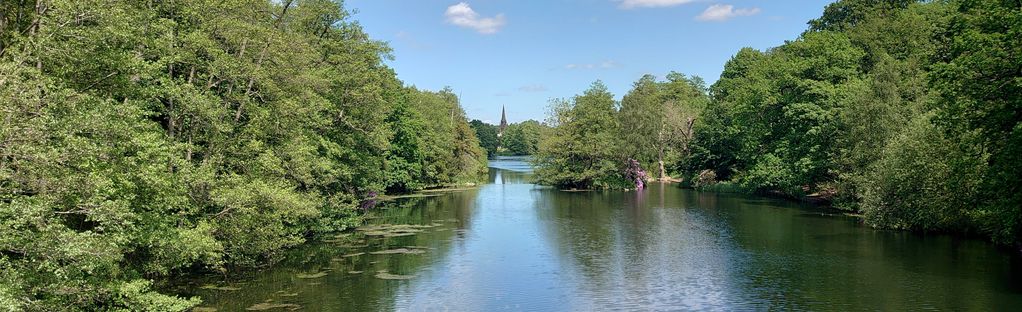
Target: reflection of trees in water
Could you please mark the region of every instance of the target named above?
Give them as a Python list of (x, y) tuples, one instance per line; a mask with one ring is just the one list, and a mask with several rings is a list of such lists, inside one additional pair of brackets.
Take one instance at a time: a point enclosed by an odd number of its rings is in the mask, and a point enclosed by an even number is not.
[(630, 308), (680, 307), (702, 308), (740, 301), (745, 294), (736, 281), (741, 279), (735, 266), (733, 245), (730, 240), (726, 223), (698, 207), (696, 193), (680, 190), (671, 185), (652, 184), (648, 190), (640, 192), (590, 192), (572, 193), (546, 190), (535, 205), (544, 226), (544, 235), (558, 248), (565, 270), (561, 274), (573, 280), (583, 303), (594, 303), (599, 306), (616, 306), (634, 304)]
[(1020, 306), (1019, 290), (1014, 281), (1022, 280), (1022, 262), (1016, 257), (996, 251), (984, 242), (943, 236), (923, 236), (909, 233), (877, 231), (858, 225), (858, 218), (835, 215), (834, 211), (816, 209), (784, 201), (735, 195), (701, 194), (692, 193), (691, 204), (723, 224), (728, 231), (727, 241), (733, 244), (731, 266), (750, 303), (785, 309), (829, 309), (846, 307), (887, 310), (902, 310), (928, 306), (966, 309), (996, 306)]
[(903, 232), (878, 231), (858, 224), (858, 218), (835, 215), (833, 211), (802, 207), (783, 201), (720, 196), (721, 204), (729, 206), (729, 221), (733, 226), (735, 243), (754, 257), (747, 262), (745, 271), (749, 278), (750, 288), (764, 300), (781, 309), (832, 309), (836, 307), (853, 307), (870, 310), (909, 310), (924, 307), (942, 307), (957, 310), (985, 310), (989, 307), (1020, 306), (1019, 289), (1010, 291), (1012, 281), (1022, 280), (1022, 261), (997, 251), (982, 241), (930, 235), (926, 236)]
[[(412, 224), (429, 225), (434, 223), (443, 225), (412, 236), (367, 239), (362, 248), (349, 248), (344, 245), (360, 245), (357, 238), (361, 234), (355, 233), (351, 242), (311, 243), (291, 251), (284, 260), (266, 271), (251, 272), (227, 282), (242, 289), (234, 291), (197, 291), (199, 285), (218, 282), (221, 278), (210, 276), (198, 279), (184, 293), (201, 294), (207, 306), (212, 306), (224, 311), (239, 311), (268, 299), (281, 303), (297, 303), (307, 311), (370, 311), (394, 309), (396, 293), (409, 282), (379, 279), (374, 276), (376, 271), (383, 270), (393, 274), (424, 274), (423, 270), (447, 256), (461, 230), (468, 228), (477, 191), (469, 190), (432, 197), (406, 198), (387, 203), (371, 213), (370, 224)], [(349, 254), (408, 247), (416, 246), (433, 248), (420, 255), (366, 255), (343, 257)], [(324, 277), (301, 279), (299, 274), (328, 272)], [(349, 274), (348, 271), (362, 271), (362, 274)]]
[(532, 174), (528, 172), (506, 170), (494, 168), (490, 168), (489, 175), (489, 181), (494, 184), (524, 184), (531, 183), (532, 179)]

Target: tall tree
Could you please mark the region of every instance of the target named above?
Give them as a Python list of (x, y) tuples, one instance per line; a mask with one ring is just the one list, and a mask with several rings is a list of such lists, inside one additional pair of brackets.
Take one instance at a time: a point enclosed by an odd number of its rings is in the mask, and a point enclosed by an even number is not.
[(977, 216), (978, 227), (999, 242), (1022, 242), (1022, 165), (1022, 102), (1022, 16), (1022, 1), (975, 0), (957, 2), (957, 14), (940, 38), (942, 42), (933, 76), (933, 85), (940, 90), (938, 123), (951, 135), (962, 138), (963, 144), (976, 146), (989, 153), (988, 168), (983, 180), (983, 193), (976, 201), (980, 209), (972, 213)]
[(633, 85), (633, 89), (623, 98), (619, 116), (623, 141), (636, 159), (643, 164), (656, 164), (658, 171), (658, 179), (668, 179), (667, 164), (676, 164), (689, 154), (688, 145), (694, 134), (694, 126), (700, 113), (705, 107), (709, 99), (702, 81), (699, 77), (689, 78), (679, 73), (673, 72), (668, 75), (668, 82), (658, 82), (654, 76), (646, 75)]
[(575, 188), (580, 189), (603, 188), (629, 184), (620, 174), (625, 159), (621, 158), (618, 124), (613, 96), (602, 82), (598, 81), (593, 83), (589, 89), (569, 100), (553, 100), (551, 104), (552, 108), (551, 121), (547, 123), (556, 125), (550, 136), (541, 143), (539, 151), (534, 160), (537, 166), (536, 174), (540, 183), (551, 185), (562, 188)]
[(491, 125), (479, 120), (472, 120), (470, 124), (480, 141), (481, 146), (486, 150), (489, 156), (493, 156), (497, 154), (497, 149), (499, 145), (499, 139), (497, 135), (497, 126)]

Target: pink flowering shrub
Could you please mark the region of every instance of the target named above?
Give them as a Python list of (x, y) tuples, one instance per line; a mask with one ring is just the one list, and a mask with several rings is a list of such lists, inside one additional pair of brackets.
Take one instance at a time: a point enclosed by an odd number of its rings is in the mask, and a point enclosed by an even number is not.
[(648, 177), (647, 173), (642, 169), (638, 161), (634, 159), (629, 158), (627, 162), (627, 166), (625, 172), (625, 176), (627, 180), (635, 182), (635, 189), (638, 190), (644, 189), (645, 183), (647, 181)]

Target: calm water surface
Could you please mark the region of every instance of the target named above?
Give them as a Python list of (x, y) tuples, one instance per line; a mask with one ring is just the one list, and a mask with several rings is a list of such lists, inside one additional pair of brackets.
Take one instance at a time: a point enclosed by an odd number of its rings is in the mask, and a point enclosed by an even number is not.
[[(629, 310), (1022, 310), (1022, 259), (979, 240), (878, 231), (859, 225), (856, 218), (782, 201), (750, 197), (702, 193), (656, 184), (642, 192), (563, 192), (529, 184), (530, 167), (520, 159), (491, 160), (490, 183), (474, 189), (399, 200), (389, 204), (371, 224), (421, 224), (423, 232), (408, 236), (377, 238), (357, 233), (328, 242), (312, 243), (289, 253), (286, 260), (272, 268), (229, 279), (211, 276), (181, 283), (178, 293), (203, 297), (203, 306), (229, 311), (278, 307), (269, 311), (467, 310), (472, 311)], [(425, 251), (417, 254), (372, 255), (368, 252), (398, 249)], [(377, 278), (381, 271), (407, 279), (397, 280)]]

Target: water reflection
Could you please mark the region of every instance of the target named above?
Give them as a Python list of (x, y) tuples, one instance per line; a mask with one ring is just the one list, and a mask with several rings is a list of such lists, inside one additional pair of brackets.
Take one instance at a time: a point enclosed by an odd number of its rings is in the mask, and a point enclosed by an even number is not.
[(544, 236), (554, 242), (569, 268), (578, 269), (571, 284), (577, 285), (579, 294), (574, 297), (573, 308), (587, 310), (603, 307), (618, 307), (630, 310), (662, 309), (668, 307), (690, 310), (728, 307), (737, 308), (750, 304), (742, 285), (738, 284), (740, 263), (736, 256), (727, 225), (698, 209), (680, 209), (683, 203), (693, 201), (693, 193), (683, 193), (678, 196), (663, 196), (664, 188), (654, 183), (648, 190), (637, 192), (564, 193), (552, 190), (535, 205), (546, 227)]
[[(530, 184), (530, 168), (519, 158), (491, 160), (490, 185), (430, 198), (413, 198), (393, 203), (372, 224), (416, 224), (430, 227), (414, 236), (362, 239), (356, 235), (331, 243), (312, 244), (291, 252), (285, 263), (226, 282), (213, 277), (183, 283), (179, 293), (201, 295), (208, 306), (225, 311), (241, 310), (263, 301), (296, 304), (313, 311), (434, 310), (666, 310), (752, 310), (775, 309), (816, 310), (900, 310), (917, 309), (996, 310), (1022, 306), (1022, 261), (981, 241), (878, 231), (859, 225), (858, 219), (777, 200), (693, 192), (658, 183), (641, 192), (563, 192)], [(424, 254), (348, 255), (397, 248), (426, 248)], [(408, 280), (385, 280), (376, 277), (376, 271), (415, 276)], [(199, 288), (210, 283), (241, 288), (233, 291)]]

